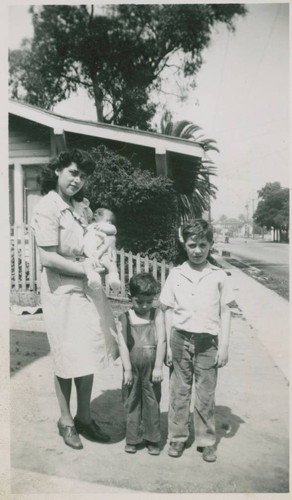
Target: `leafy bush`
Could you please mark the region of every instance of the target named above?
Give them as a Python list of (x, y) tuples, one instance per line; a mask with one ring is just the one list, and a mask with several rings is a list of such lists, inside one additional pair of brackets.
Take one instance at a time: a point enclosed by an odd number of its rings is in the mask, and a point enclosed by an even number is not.
[(96, 168), (93, 174), (89, 178), (85, 187), (85, 193), (93, 210), (100, 207), (110, 208), (116, 214), (118, 231), (117, 240), (117, 246), (133, 253), (147, 254), (150, 258), (165, 259), (170, 262), (176, 254), (175, 242), (177, 231), (178, 209), (177, 197), (170, 179), (155, 176), (136, 165), (135, 166), (127, 159), (113, 152), (102, 145), (91, 150), (90, 152), (96, 163)]

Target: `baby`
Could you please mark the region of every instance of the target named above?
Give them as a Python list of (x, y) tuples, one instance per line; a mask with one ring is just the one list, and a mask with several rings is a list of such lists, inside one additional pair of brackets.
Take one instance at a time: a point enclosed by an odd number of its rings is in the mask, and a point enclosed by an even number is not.
[[(121, 286), (116, 263), (115, 248), (117, 230), (115, 224), (115, 216), (109, 209), (103, 208), (98, 208), (94, 214), (93, 219), (94, 222), (88, 225), (84, 237), (84, 254), (88, 257), (94, 260), (95, 266), (98, 268), (105, 268), (108, 274), (109, 285), (115, 293), (119, 293)], [(101, 279), (99, 274), (92, 270), (87, 273), (88, 285), (94, 289), (101, 287)]]

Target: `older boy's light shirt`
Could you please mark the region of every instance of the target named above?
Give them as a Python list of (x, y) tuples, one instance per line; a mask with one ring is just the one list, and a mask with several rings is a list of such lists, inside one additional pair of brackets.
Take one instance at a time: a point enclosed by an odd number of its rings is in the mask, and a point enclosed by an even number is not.
[(226, 273), (218, 267), (212, 265), (208, 262), (205, 268), (200, 272), (192, 268), (188, 262), (185, 262), (181, 265), (176, 267), (171, 270), (160, 295), (160, 301), (162, 305), (173, 309), (173, 327), (190, 332), (199, 333), (209, 333), (217, 336), (221, 329), (221, 307), (232, 302), (234, 299), (230, 284)]

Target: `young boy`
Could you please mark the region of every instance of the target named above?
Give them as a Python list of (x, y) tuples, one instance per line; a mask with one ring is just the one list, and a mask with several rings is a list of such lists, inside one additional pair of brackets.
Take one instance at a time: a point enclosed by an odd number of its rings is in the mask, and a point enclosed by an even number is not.
[(126, 442), (125, 451), (129, 453), (136, 453), (138, 444), (145, 440), (150, 455), (160, 455), (159, 442), (161, 438), (160, 429), (160, 410), (159, 406), (161, 395), (161, 382), (163, 378), (162, 368), (166, 349), (166, 341), (163, 314), (161, 310), (153, 307), (153, 303), (157, 290), (157, 282), (151, 273), (139, 273), (132, 277), (129, 284), (130, 296), (132, 304), (131, 309), (119, 317), (118, 340), (123, 369), (123, 399), (126, 412)]
[(172, 457), (178, 457), (182, 455), (189, 433), (189, 425), (190, 407), (193, 378), (195, 378), (195, 393), (194, 424), (196, 444), (205, 461), (212, 462), (216, 461), (215, 446), (215, 390), (217, 379), (217, 369), (227, 364), (231, 314), (229, 307), (233, 299), (226, 272), (206, 261), (213, 242), (213, 233), (211, 225), (206, 220), (196, 219), (184, 226), (182, 230), (184, 245), (188, 258), (183, 264), (171, 270), (161, 293), (160, 301), (164, 309), (167, 341), (167, 363), (170, 368), (170, 394), (168, 423), (170, 444), (168, 454)]

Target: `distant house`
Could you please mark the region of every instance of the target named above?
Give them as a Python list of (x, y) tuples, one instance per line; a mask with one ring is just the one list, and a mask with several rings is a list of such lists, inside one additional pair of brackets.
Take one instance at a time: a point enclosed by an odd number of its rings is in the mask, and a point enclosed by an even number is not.
[(203, 149), (193, 142), (183, 139), (150, 132), (145, 132), (125, 127), (92, 122), (61, 116), (34, 106), (10, 100), (9, 105), (9, 188), (10, 224), (20, 224), (29, 222), (33, 208), (40, 196), (40, 192), (37, 183), (37, 176), (41, 165), (47, 162), (62, 150), (76, 148), (82, 148), (86, 149), (103, 144), (122, 155), (129, 157), (135, 155), (135, 159), (142, 167), (162, 176), (171, 176), (172, 169), (178, 167), (182, 161), (190, 165), (190, 169), (203, 155)]

